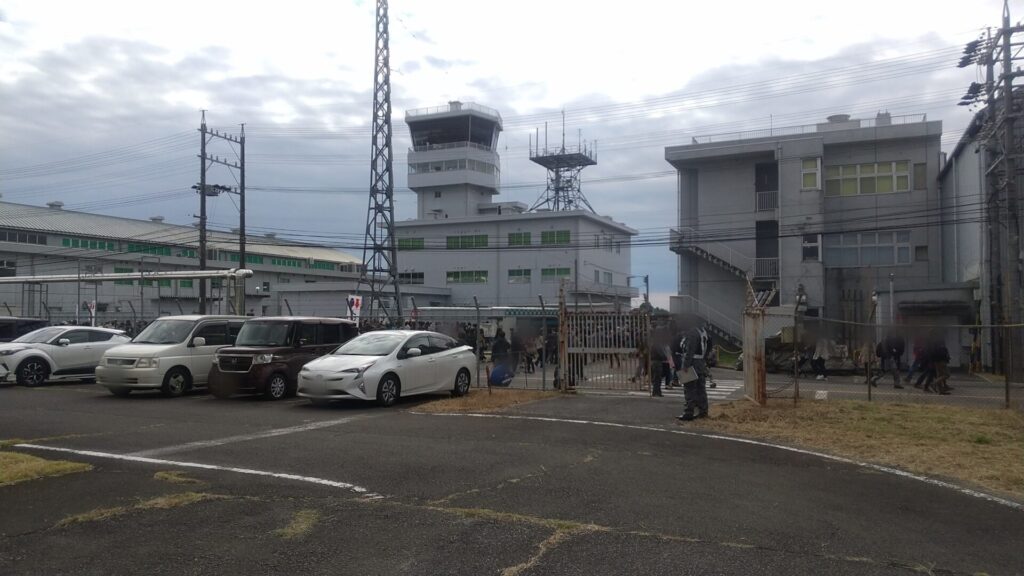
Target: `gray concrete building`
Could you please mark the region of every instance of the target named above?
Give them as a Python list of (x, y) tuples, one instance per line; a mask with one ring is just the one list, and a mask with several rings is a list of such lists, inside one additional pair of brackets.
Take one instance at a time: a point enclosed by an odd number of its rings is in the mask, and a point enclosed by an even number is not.
[(559, 287), (565, 284), (567, 302), (622, 305), (628, 307), (637, 290), (628, 286), (631, 272), (630, 241), (637, 231), (608, 217), (582, 210), (529, 212), (523, 203), (497, 201), (500, 185), (500, 161), (497, 148), (502, 122), (498, 111), (472, 103), (451, 102), (445, 106), (407, 111), (406, 117), (413, 143), (408, 152), (408, 185), (417, 195), (417, 218), (396, 223), (399, 277), (404, 293), (417, 286), (445, 288), (450, 294), (450, 302), (443, 302), (440, 297), (418, 300), (416, 305), (472, 305), (474, 296), (482, 306), (538, 306), (540, 295), (549, 305), (557, 303)]
[[(0, 276), (37, 276), (63, 274), (119, 273), (198, 270), (198, 231), (195, 227), (168, 224), (160, 217), (140, 220), (71, 211), (55, 200), (44, 207), (0, 202)], [(305, 314), (347, 316), (346, 298), (356, 290), (361, 260), (351, 255), (326, 247), (294, 243), (270, 235), (248, 236), (245, 267), (254, 270), (254, 277), (246, 282), (245, 312), (256, 315)], [(91, 316), (82, 303), (95, 301), (97, 321), (147, 321), (161, 315), (198, 312), (199, 280), (138, 280), (98, 282), (0, 284), (0, 314), (39, 317), (55, 322), (88, 320)], [(209, 269), (239, 268), (238, 235), (210, 231), (208, 246)], [(207, 309), (212, 313), (233, 313), (220, 282), (212, 281)], [(410, 294), (448, 300), (446, 289), (411, 290)]]
[[(678, 170), (679, 227), (672, 231), (672, 250), (679, 255), (679, 294), (670, 300), (674, 312), (696, 314), (711, 322), (719, 334), (738, 341), (749, 281), (755, 292), (777, 289), (776, 304), (793, 304), (801, 288), (808, 296), (807, 315), (843, 321), (869, 323), (897, 322), (910, 325), (971, 323), (975, 318), (975, 281), (969, 274), (949, 275), (943, 261), (947, 253), (942, 226), (944, 207), (939, 188), (941, 121), (929, 121), (922, 115), (894, 117), (882, 112), (876, 118), (856, 119), (837, 114), (818, 124), (692, 138), (692, 143), (665, 148), (665, 159)], [(853, 345), (865, 331), (840, 323), (831, 323), (831, 337)], [(963, 357), (964, 339), (959, 330), (947, 331), (947, 341), (956, 365)]]

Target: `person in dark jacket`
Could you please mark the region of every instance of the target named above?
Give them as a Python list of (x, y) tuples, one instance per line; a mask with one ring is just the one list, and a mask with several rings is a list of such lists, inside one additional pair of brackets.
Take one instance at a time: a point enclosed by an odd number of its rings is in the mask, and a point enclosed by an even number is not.
[(494, 365), (496, 366), (505, 364), (508, 358), (510, 348), (510, 344), (506, 338), (504, 331), (499, 329), (491, 345), (491, 358)]
[(934, 391), (942, 395), (950, 395), (952, 388), (947, 383), (950, 376), (948, 368), (948, 363), (950, 360), (949, 352), (941, 335), (936, 335), (932, 339), (926, 351), (930, 367), (927, 379), (924, 384), (924, 392)]
[(710, 336), (704, 327), (699, 327), (688, 332), (686, 338), (686, 353), (684, 363), (684, 371), (692, 370), (696, 378), (683, 383), (685, 404), (684, 413), (677, 418), (682, 421), (691, 421), (695, 419), (707, 417), (709, 409), (706, 387), (706, 380), (708, 372), (706, 360), (710, 352)]
[(672, 335), (668, 327), (658, 327), (652, 330), (650, 353), (652, 383), (651, 390), (651, 395), (655, 397), (662, 397), (662, 383), (664, 382), (666, 387), (670, 386), (673, 375), (671, 347)]
[(893, 385), (894, 389), (902, 389), (901, 380), (901, 376), (899, 370), (900, 361), (905, 351), (905, 342), (902, 336), (894, 331), (890, 331), (885, 338), (876, 345), (876, 355), (879, 359), (879, 370), (871, 379), (871, 384), (877, 387), (877, 382), (887, 373), (891, 374), (893, 378)]

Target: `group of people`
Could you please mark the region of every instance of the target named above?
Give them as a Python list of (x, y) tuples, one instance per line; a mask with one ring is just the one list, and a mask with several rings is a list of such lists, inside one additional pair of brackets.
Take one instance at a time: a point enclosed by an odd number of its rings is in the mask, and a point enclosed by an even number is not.
[[(684, 422), (707, 417), (709, 409), (708, 404), (707, 389), (710, 373), (708, 362), (714, 353), (713, 339), (706, 326), (691, 326), (678, 330), (673, 320), (666, 326), (656, 327), (652, 332), (650, 352), (651, 356), (652, 376), (651, 395), (657, 397), (663, 397), (662, 385), (669, 388), (682, 384), (684, 395), (684, 413), (677, 418)], [(711, 386), (715, 386), (712, 379)]]
[[(926, 392), (933, 392), (943, 395), (949, 395), (953, 389), (948, 384), (950, 374), (948, 366), (950, 355), (942, 334), (937, 332), (915, 339), (913, 350), (913, 360), (904, 365), (903, 358), (906, 352), (906, 340), (898, 331), (891, 331), (876, 344), (872, 355), (878, 360), (877, 369), (873, 371), (868, 381), (871, 386), (877, 387), (879, 381), (891, 374), (894, 389), (904, 389), (903, 382), (911, 382), (914, 374), (918, 373), (917, 379), (913, 386)], [(826, 338), (819, 338), (810, 359), (810, 364), (818, 380), (827, 380), (828, 374), (826, 363), (833, 355), (833, 343)], [(871, 353), (865, 353), (865, 364), (874, 365), (870, 361)], [(901, 370), (906, 364), (907, 368), (905, 376)]]

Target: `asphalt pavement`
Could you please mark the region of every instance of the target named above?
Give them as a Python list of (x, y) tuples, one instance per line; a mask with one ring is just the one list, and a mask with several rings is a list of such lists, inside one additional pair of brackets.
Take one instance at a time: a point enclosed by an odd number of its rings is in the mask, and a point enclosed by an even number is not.
[[(1024, 574), (1024, 510), (908, 478), (799, 453), (719, 439), (678, 434), (679, 399), (580, 395), (554, 398), (491, 417), (417, 414), (418, 399), (387, 410), (352, 401), (319, 408), (302, 401), (218, 400), (203, 394), (168, 400), (152, 394), (116, 399), (97, 386), (68, 384), (36, 388), (0, 387), (0, 439), (24, 439), (17, 452), (91, 463), (93, 471), (0, 487), (0, 574), (730, 574)], [(152, 499), (183, 493), (201, 493), (200, 502), (161, 508)], [(303, 516), (309, 521), (297, 535), (281, 531)], [(176, 472), (177, 483), (158, 472)], [(60, 526), (77, 514), (82, 521)]]

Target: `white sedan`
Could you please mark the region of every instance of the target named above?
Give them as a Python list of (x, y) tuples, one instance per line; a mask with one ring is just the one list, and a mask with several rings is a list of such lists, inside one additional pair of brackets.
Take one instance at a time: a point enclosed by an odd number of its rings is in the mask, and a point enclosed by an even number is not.
[(90, 379), (94, 377), (95, 370), (106, 350), (130, 341), (121, 330), (79, 326), (54, 326), (35, 330), (8, 343), (0, 344), (0, 381), (16, 380), (18, 384), (25, 386), (37, 386), (49, 380), (68, 379)]
[(351, 340), (332, 353), (307, 363), (301, 370), (298, 377), (298, 395), (317, 403), (349, 398), (376, 400), (381, 406), (391, 406), (402, 396), (449, 391), (456, 397), (469, 392), (471, 376), (476, 371), (476, 357), (471, 348), (447, 336), (435, 332), (387, 330), (365, 333)]

